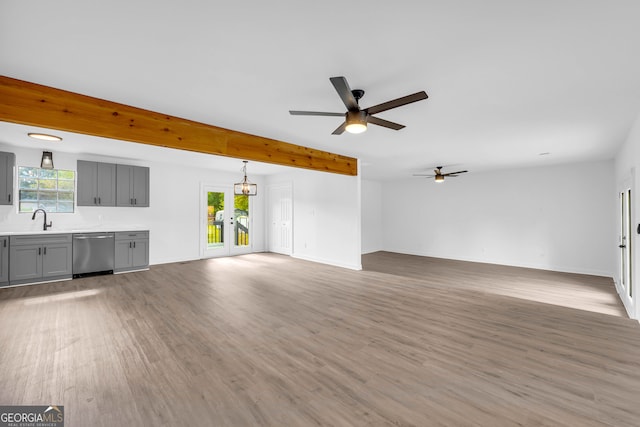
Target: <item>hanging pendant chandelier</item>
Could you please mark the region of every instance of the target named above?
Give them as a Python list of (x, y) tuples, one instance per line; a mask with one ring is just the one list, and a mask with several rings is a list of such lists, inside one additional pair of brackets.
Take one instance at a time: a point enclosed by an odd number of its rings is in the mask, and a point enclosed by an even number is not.
[(251, 183), (247, 180), (246, 168), (248, 161), (243, 161), (244, 165), (242, 169), (244, 174), (244, 178), (242, 182), (234, 184), (234, 195), (238, 195), (255, 196), (257, 193), (257, 184)]

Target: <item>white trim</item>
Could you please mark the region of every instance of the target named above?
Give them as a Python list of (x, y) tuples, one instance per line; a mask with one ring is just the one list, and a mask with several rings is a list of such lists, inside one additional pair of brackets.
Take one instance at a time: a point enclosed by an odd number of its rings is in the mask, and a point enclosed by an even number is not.
[(549, 271), (577, 274), (589, 275), (607, 277), (613, 279), (612, 271), (582, 269), (569, 266), (564, 266), (529, 263), (507, 263), (496, 260), (482, 259), (470, 257), (463, 257), (443, 256), (443, 254), (435, 254), (426, 252), (399, 250), (392, 248), (388, 248), (383, 251), (388, 252), (427, 257), (449, 260), (453, 260), (478, 263), (500, 265)]
[(342, 268), (359, 271), (362, 270), (362, 264), (347, 264), (336, 262), (335, 261), (321, 258), (302, 255), (298, 255), (294, 253), (290, 256), (293, 258), (330, 265)]

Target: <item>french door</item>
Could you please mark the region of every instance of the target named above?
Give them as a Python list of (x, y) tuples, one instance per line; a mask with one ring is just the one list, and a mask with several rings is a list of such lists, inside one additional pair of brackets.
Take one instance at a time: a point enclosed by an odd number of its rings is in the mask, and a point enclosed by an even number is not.
[(201, 258), (207, 258), (251, 253), (253, 240), (251, 233), (252, 224), (251, 215), (251, 197), (244, 195), (234, 195), (232, 186), (221, 186), (203, 185), (201, 195), (201, 225), (200, 229), (201, 239)]

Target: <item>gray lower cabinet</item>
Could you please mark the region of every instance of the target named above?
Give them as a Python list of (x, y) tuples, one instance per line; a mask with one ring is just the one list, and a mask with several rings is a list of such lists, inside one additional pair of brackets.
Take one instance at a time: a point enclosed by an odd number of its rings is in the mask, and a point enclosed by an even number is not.
[(10, 250), (9, 261), (9, 281), (10, 285), (72, 278), (72, 234), (59, 234), (45, 235), (33, 235), (11, 236), (9, 246)]
[(149, 265), (149, 231), (137, 231), (135, 232), (119, 232), (115, 233), (115, 267), (114, 272), (121, 272), (133, 270), (146, 269)]
[(149, 168), (139, 166), (123, 165), (117, 164), (117, 194), (116, 205), (119, 206), (145, 207), (149, 207)]
[(77, 163), (77, 206), (116, 206), (116, 164), (78, 160)]
[(7, 286), (9, 283), (9, 236), (0, 236), (0, 287)]
[(14, 200), (13, 190), (14, 192), (14, 178), (15, 154), (6, 152), (0, 152), (0, 205), (12, 205)]

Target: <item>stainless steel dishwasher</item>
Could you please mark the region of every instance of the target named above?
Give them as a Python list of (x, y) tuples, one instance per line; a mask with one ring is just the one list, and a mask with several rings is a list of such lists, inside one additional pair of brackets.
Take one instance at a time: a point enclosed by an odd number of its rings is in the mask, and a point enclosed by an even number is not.
[(90, 275), (105, 274), (113, 274), (114, 266), (115, 249), (114, 242), (114, 233), (105, 233), (89, 233), (73, 234), (73, 277), (76, 278)]

